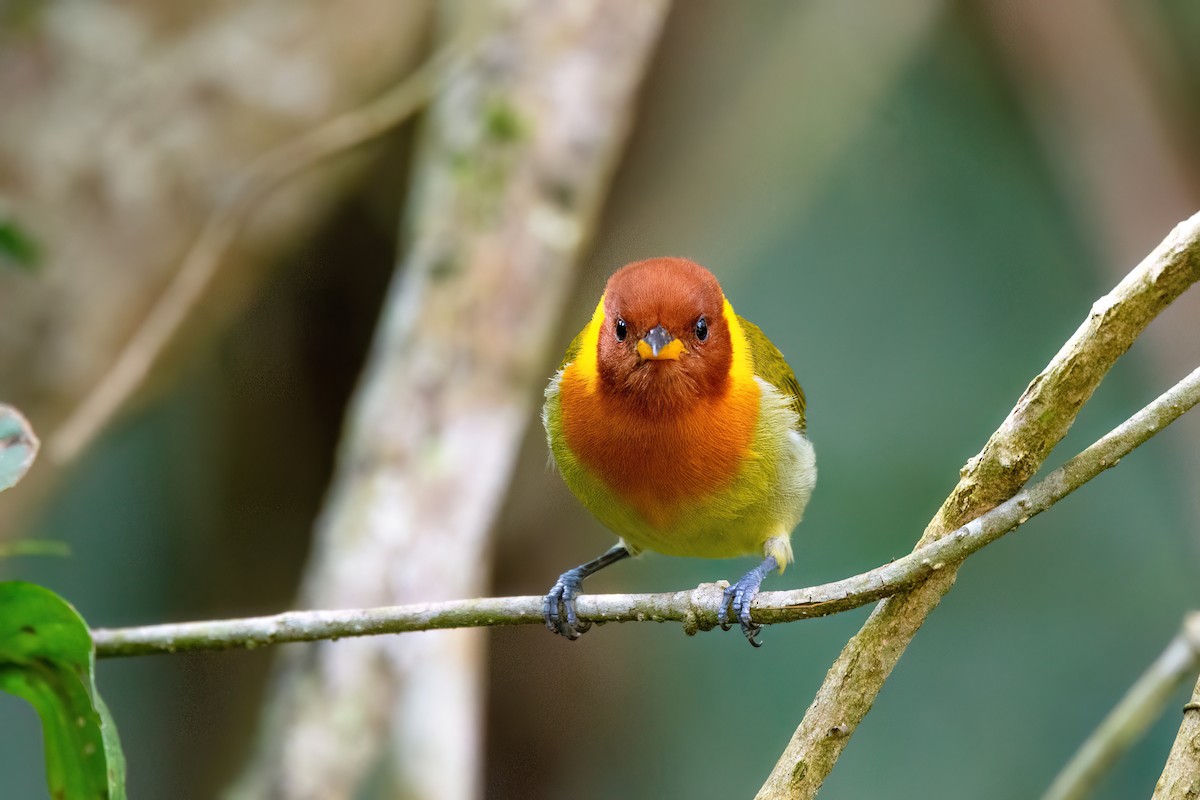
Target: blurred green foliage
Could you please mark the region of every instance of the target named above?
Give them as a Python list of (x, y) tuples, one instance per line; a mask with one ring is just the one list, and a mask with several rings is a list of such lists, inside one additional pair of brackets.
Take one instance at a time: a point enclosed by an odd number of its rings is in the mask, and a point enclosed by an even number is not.
[(40, 248), (30, 235), (13, 220), (0, 217), (0, 266), (15, 267), (30, 270), (36, 268), (40, 261)]

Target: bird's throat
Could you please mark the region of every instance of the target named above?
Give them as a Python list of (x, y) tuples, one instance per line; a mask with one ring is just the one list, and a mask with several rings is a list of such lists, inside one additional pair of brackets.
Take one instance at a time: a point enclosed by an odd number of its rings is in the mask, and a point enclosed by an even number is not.
[(589, 391), (586, 380), (566, 370), (560, 389), (564, 443), (585, 469), (599, 478), (616, 496), (656, 527), (667, 527), (689, 507), (727, 488), (733, 481), (751, 450), (759, 409), (759, 391), (756, 383), (736, 385), (716, 398), (694, 398), (685, 404), (674, 401), (670, 374), (675, 362), (646, 364), (634, 373), (646, 373), (649, 384), (634, 392)]

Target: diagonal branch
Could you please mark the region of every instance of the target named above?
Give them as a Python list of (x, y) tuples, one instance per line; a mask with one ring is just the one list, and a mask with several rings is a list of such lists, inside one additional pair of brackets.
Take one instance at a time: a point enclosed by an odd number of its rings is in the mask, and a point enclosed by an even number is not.
[(1090, 796), (1103, 776), (1161, 714), (1175, 690), (1200, 669), (1200, 612), (1193, 612), (1185, 620), (1181, 630), (1085, 742), (1053, 781), (1041, 800), (1078, 800)]
[[(1156, 316), (1200, 277), (1200, 217), (1199, 213), (1182, 223), (1110, 292), (1095, 303), (1084, 322), (1025, 391), (1012, 411), (978, 454), (964, 466), (959, 483), (928, 526), (917, 546), (924, 546), (944, 536), (1014, 495), (1029, 480), (1061, 438), (1109, 369)], [(884, 600), (835, 661), (800, 724), (757, 796), (758, 800), (814, 797), (913, 637), (956, 579), (956, 568), (945, 569), (917, 587)]]
[[(1027, 521), (1110, 467), (1200, 402), (1200, 372), (1199, 368), (1146, 407), (1033, 486), (962, 527), (900, 559), (851, 578), (802, 590), (761, 593), (755, 603), (754, 620), (765, 625), (824, 616), (856, 608), (911, 588), (935, 574), (955, 568), (963, 559)], [(355, 610), (289, 612), (267, 617), (94, 630), (93, 637), (99, 657), (130, 656), (179, 651), (248, 648), (272, 644), (450, 628), (542, 623), (540, 596), (467, 600)], [(661, 594), (585, 596), (578, 601), (581, 617), (598, 622), (681, 621), (688, 633), (714, 628), (723, 588), (720, 584), (704, 584), (693, 590)]]
[(1156, 784), (1152, 800), (1190, 800), (1200, 795), (1200, 761), (1197, 757), (1200, 741), (1200, 682), (1198, 682), (1189, 701), (1183, 708), (1183, 719), (1161, 775)]

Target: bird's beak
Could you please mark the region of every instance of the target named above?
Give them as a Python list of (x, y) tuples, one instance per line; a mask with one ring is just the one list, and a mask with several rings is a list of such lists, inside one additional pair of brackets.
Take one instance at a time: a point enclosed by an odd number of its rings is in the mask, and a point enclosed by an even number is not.
[(678, 360), (681, 354), (685, 351), (682, 341), (676, 339), (663, 327), (659, 325), (654, 328), (642, 339), (637, 343), (637, 351), (642, 360)]

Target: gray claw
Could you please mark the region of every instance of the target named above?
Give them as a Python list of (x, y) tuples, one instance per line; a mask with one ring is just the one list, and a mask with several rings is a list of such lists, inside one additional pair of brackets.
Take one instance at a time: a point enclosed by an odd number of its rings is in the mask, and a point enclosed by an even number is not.
[(774, 556), (769, 556), (763, 563), (746, 574), (734, 584), (725, 589), (721, 607), (718, 612), (718, 623), (724, 631), (730, 628), (728, 612), (732, 611), (733, 615), (739, 622), (742, 632), (753, 647), (760, 647), (761, 643), (755, 638), (761, 630), (761, 626), (754, 623), (751, 618), (751, 606), (766, 575), (778, 565)]

